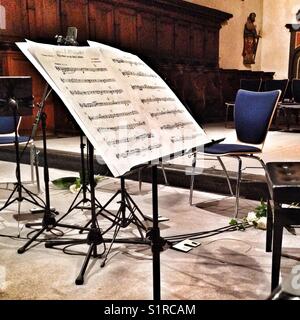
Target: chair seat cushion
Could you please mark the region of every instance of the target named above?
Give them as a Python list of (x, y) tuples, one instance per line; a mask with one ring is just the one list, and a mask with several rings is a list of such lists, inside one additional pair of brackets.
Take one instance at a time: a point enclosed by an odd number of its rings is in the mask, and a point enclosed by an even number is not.
[(220, 143), (207, 147), (204, 148), (204, 152), (210, 154), (215, 154), (219, 155), (224, 154), (230, 154), (249, 153), (257, 153), (262, 151), (258, 148), (253, 146), (236, 144), (226, 144)]
[[(15, 140), (15, 137), (13, 136), (5, 136), (1, 137), (0, 135), (0, 145), (9, 144), (14, 144)], [(18, 137), (19, 143), (26, 143), (28, 141), (29, 137), (27, 136), (20, 136)]]

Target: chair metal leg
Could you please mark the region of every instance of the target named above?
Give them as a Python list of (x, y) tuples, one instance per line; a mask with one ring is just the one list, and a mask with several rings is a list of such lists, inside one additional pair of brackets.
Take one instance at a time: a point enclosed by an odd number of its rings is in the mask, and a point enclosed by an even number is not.
[(165, 170), (164, 165), (165, 164), (161, 163), (161, 167), (163, 174), (166, 186), (167, 185), (169, 185), (167, 178), (167, 176)]
[[(138, 171), (138, 175), (139, 187), (139, 192), (141, 192), (142, 186), (142, 169), (141, 167)], [(167, 185), (169, 185), (167, 177), (163, 163), (161, 163), (161, 167), (163, 174), (166, 186)]]
[(268, 198), (267, 203), (267, 223), (266, 240), (266, 252), (271, 252), (272, 250), (272, 242), (273, 224), (273, 214), (270, 201)]
[(142, 169), (141, 167), (138, 171), (138, 175), (139, 187), (139, 192), (141, 192), (142, 186)]
[(192, 207), (193, 193), (194, 183), (195, 175), (196, 161), (197, 161), (196, 157), (196, 153), (194, 153), (192, 163), (191, 179), (190, 188), (190, 193), (189, 202)]
[(226, 109), (225, 122), (225, 128), (227, 128), (228, 118), (228, 111), (229, 107), (230, 106), (226, 105)]
[(236, 191), (236, 196), (235, 213), (235, 218), (239, 217), (238, 216), (239, 210), (239, 199), (240, 189), (241, 175), (242, 163), (242, 159), (240, 157), (236, 157), (238, 160), (238, 170), (237, 174)]
[(219, 157), (217, 157), (218, 160), (226, 176), (227, 182), (231, 196), (233, 196), (234, 195), (230, 181), (228, 173), (224, 164), (221, 158)]

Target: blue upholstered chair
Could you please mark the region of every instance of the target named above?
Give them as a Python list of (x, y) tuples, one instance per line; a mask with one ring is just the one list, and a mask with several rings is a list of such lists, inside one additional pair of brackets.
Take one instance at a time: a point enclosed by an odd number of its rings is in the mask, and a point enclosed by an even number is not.
[[(13, 116), (0, 116), (0, 147), (9, 146), (13, 146), (15, 142), (15, 125)], [(40, 191), (39, 177), (38, 170), (37, 155), (33, 139), (27, 136), (18, 136), (20, 145), (25, 145), (28, 143), (30, 147), (30, 153), (31, 175), (31, 180), (33, 184), (35, 182), (34, 173), (34, 164), (36, 164), (36, 180), (39, 193)], [(17, 117), (17, 134), (21, 121), (21, 117)]]
[[(239, 197), (242, 163), (242, 157), (249, 157), (258, 160), (265, 169), (265, 165), (263, 161), (259, 156), (262, 152), (264, 142), (278, 103), (281, 92), (280, 90), (265, 92), (254, 92), (243, 90), (239, 90), (236, 97), (234, 112), (234, 119), (238, 143), (234, 144), (220, 143), (209, 146), (204, 148), (204, 156), (208, 156), (220, 158), (224, 156), (235, 157), (238, 161), (238, 167), (236, 187), (236, 199), (235, 216), (238, 217)], [(196, 162), (196, 158), (197, 154), (195, 153), (193, 158), (191, 179), (190, 198), (190, 204), (192, 204), (193, 190)]]
[[(262, 86), (262, 80), (261, 78), (259, 79), (241, 79), (240, 82), (240, 89), (246, 90), (249, 91), (253, 91), (257, 92), (261, 90)], [(236, 102), (225, 102), (226, 111), (225, 120), (225, 126), (227, 129), (227, 126), (229, 111), (230, 108), (234, 109), (235, 103)]]

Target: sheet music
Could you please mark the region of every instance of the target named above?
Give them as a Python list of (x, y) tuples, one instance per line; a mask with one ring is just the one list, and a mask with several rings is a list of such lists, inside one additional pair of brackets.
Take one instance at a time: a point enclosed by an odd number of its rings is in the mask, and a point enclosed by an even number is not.
[(108, 46), (93, 42), (89, 42), (90, 47), (55, 46), (35, 43), (27, 40), (27, 43), (17, 43), (21, 50), (34, 65), (60, 97), (82, 129), (84, 133), (104, 160), (114, 176), (120, 176), (127, 172), (133, 167), (178, 152), (196, 147), (209, 141), (204, 132), (190, 115), (175, 95), (158, 75), (140, 59), (136, 56)]

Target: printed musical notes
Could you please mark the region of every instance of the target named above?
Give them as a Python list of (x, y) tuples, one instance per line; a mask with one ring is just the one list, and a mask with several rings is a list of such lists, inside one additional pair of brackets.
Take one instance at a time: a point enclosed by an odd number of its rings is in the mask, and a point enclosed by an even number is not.
[(123, 90), (121, 89), (114, 89), (112, 90), (92, 90), (88, 91), (80, 90), (72, 90), (69, 92), (73, 95), (98, 95), (109, 94), (113, 95), (115, 94), (119, 94), (123, 93)]
[(157, 75), (150, 73), (140, 72), (126, 71), (122, 71), (122, 73), (124, 76), (128, 76), (143, 77), (157, 78)]
[(123, 125), (116, 126), (110, 127), (100, 127), (96, 130), (98, 130), (98, 132), (111, 131), (130, 130), (133, 130), (138, 127), (146, 125), (146, 122), (144, 121), (139, 121), (141, 122), (134, 123)]
[(122, 175), (135, 166), (173, 154), (182, 155), (185, 151), (203, 144), (209, 141), (202, 130), (162, 79), (140, 59), (136, 56), (105, 45), (90, 42), (90, 47), (72, 47), (44, 45), (28, 41), (27, 43), (18, 44), (20, 48), (60, 97), (84, 133), (97, 150), (110, 169), (114, 176)]
[(186, 126), (193, 125), (193, 122), (191, 121), (187, 122), (179, 122), (172, 124), (166, 124), (162, 126), (161, 127), (162, 130), (170, 130), (175, 129), (182, 128)]
[(102, 84), (108, 83), (115, 82), (116, 82), (116, 79), (97, 79), (75, 78), (60, 78), (61, 82), (64, 83), (82, 84), (103, 83)]
[(106, 106), (121, 105), (125, 105), (125, 106), (129, 105), (131, 101), (129, 100), (124, 100), (120, 101), (116, 101), (102, 102), (95, 101), (88, 103), (79, 103), (80, 107), (85, 108), (92, 108)]
[(155, 103), (164, 102), (170, 101), (174, 102), (176, 100), (173, 98), (165, 97), (159, 98), (161, 97), (157, 97), (153, 98), (149, 98), (141, 99), (141, 102), (144, 103), (148, 103), (157, 102)]
[(127, 116), (131, 116), (139, 114), (138, 113), (138, 111), (134, 110), (135, 111), (125, 112), (118, 113), (104, 114), (106, 115), (99, 114), (95, 116), (88, 116), (91, 121), (101, 119), (108, 119), (119, 118), (123, 118)]
[(121, 158), (127, 158), (132, 155), (136, 154), (140, 154), (145, 151), (151, 151), (155, 149), (161, 148), (162, 146), (162, 144), (155, 144), (157, 145), (152, 145), (147, 147), (141, 148), (137, 148), (129, 150), (127, 150), (124, 152), (120, 154), (121, 153), (116, 154), (116, 156), (118, 159)]
[(83, 72), (81, 73), (90, 72), (100, 72), (107, 71), (107, 68), (102, 68), (94, 67), (90, 68), (82, 67), (70, 67), (66, 66), (66, 67), (57, 65), (56, 67), (55, 65), (56, 70), (61, 71), (64, 75), (67, 74), (71, 74), (77, 72)]
[(121, 59), (112, 59), (113, 62), (121, 64), (129, 64), (131, 66), (142, 66), (145, 65), (141, 62), (134, 61)]
[(131, 88), (134, 90), (142, 90), (140, 91), (145, 90), (166, 90), (166, 87), (162, 86), (152, 85), (143, 84), (145, 85), (131, 85)]
[(173, 109), (171, 110), (164, 111), (154, 112), (150, 113), (151, 117), (158, 117), (168, 115), (175, 115), (180, 113), (184, 113), (184, 110)]

